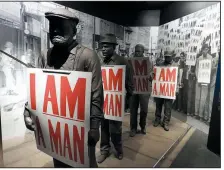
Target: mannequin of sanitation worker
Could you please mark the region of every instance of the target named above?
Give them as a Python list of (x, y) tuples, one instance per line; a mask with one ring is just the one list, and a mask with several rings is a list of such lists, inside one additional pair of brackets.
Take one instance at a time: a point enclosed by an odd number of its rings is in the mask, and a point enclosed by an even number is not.
[[(131, 132), (130, 133), (130, 137), (134, 137), (135, 136), (137, 132), (137, 128), (138, 124), (137, 125), (138, 119), (137, 121), (138, 115), (138, 108), (140, 103), (140, 120), (139, 124), (141, 128), (141, 132), (142, 134), (146, 134), (146, 122), (148, 110), (148, 106), (149, 100), (151, 93), (151, 85), (152, 77), (151, 75), (149, 79), (150, 83), (150, 93), (148, 94), (134, 94), (131, 98), (131, 103), (130, 108), (131, 106), (130, 113), (131, 113), (130, 118), (130, 128)], [(140, 44), (137, 44), (135, 47), (135, 52), (134, 57), (144, 57), (144, 46)], [(150, 74), (152, 74), (153, 70), (153, 66), (150, 60), (149, 64)]]
[[(54, 46), (46, 52), (43, 56), (39, 58), (38, 65), (39, 68), (54, 69), (70, 70), (77, 71), (92, 72), (91, 100), (90, 121), (90, 130), (88, 134), (88, 147), (95, 147), (97, 142), (99, 141), (99, 125), (103, 116), (102, 108), (103, 106), (103, 91), (100, 62), (97, 54), (93, 51), (78, 44), (74, 38), (76, 34), (76, 27), (79, 21), (79, 19), (71, 12), (65, 9), (55, 9), (55, 10), (51, 12), (45, 13), (45, 17), (49, 20), (50, 32), (50, 40)], [(24, 112), (24, 116), (26, 127), (31, 130), (34, 130), (34, 125), (30, 116), (29, 110), (26, 108)], [(64, 167), (71, 167), (55, 159), (54, 160), (54, 166), (63, 168)], [(97, 163), (93, 166), (97, 168)]]
[[(122, 135), (122, 123), (123, 122), (105, 119), (103, 121), (102, 119), (101, 130), (101, 140), (100, 145), (101, 155), (99, 155), (98, 160), (97, 158), (98, 163), (102, 163), (110, 154), (111, 145), (110, 144), (110, 139), (113, 144), (116, 151), (116, 156), (119, 160), (123, 159)], [(102, 66), (111, 65), (125, 65), (126, 67), (125, 82), (125, 87), (128, 94), (130, 97), (132, 94), (134, 89), (133, 78), (133, 72), (131, 67), (128, 62), (123, 56), (119, 56), (115, 51), (117, 45), (116, 36), (113, 34), (107, 34), (101, 39), (102, 47), (102, 53), (103, 55), (100, 60), (101, 60), (101, 64)]]
[[(173, 100), (172, 99), (156, 98), (155, 97), (156, 104), (155, 119), (154, 123), (154, 127), (156, 127), (160, 124), (161, 124), (165, 131), (169, 131), (169, 124), (171, 117), (171, 113)], [(173, 62), (173, 58), (175, 54), (174, 53), (173, 51), (165, 51), (164, 54), (165, 61), (161, 63), (158, 63), (157, 66), (168, 67), (177, 67), (177, 64)], [(164, 118), (162, 123), (161, 121), (161, 115), (163, 104), (164, 106)], [(177, 85), (176, 96), (178, 93), (178, 87)], [(177, 79), (177, 84), (179, 84), (178, 77)]]

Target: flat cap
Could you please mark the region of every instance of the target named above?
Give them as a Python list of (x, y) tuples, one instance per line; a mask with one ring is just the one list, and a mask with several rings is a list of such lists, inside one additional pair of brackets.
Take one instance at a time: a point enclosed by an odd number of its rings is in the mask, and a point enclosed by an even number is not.
[(116, 44), (117, 46), (117, 42), (116, 37), (114, 34), (106, 34), (102, 37), (101, 42), (101, 43), (105, 43)]
[(173, 56), (174, 55), (173, 51), (165, 51), (164, 53), (164, 57), (167, 56)]
[(49, 19), (54, 17), (55, 19), (55, 17), (60, 18), (71, 20), (72, 20), (78, 23), (79, 21), (78, 17), (73, 13), (70, 11), (66, 9), (62, 8), (56, 8), (54, 9), (50, 12), (46, 12), (45, 15), (46, 18)]

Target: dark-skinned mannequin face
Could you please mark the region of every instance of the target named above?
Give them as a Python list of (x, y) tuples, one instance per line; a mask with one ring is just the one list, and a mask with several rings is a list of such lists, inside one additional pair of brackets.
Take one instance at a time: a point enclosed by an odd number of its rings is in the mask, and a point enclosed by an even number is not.
[(139, 46), (135, 47), (135, 57), (143, 57), (144, 52), (144, 48), (143, 48)]
[(114, 53), (116, 46), (116, 45), (109, 43), (103, 43), (102, 46), (102, 53), (104, 57), (109, 58), (107, 57), (112, 57)]
[(74, 22), (70, 20), (58, 18), (51, 18), (49, 21), (49, 25), (50, 29), (49, 30), (51, 43), (56, 46), (67, 47), (73, 40), (73, 38), (76, 34), (76, 29), (77, 23)]

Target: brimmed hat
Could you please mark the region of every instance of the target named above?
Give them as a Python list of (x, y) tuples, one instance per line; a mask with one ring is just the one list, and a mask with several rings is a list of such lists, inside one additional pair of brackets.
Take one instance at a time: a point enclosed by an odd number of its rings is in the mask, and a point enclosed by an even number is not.
[(68, 10), (63, 8), (57, 8), (51, 11), (52, 12), (47, 12), (45, 13), (45, 17), (50, 20), (52, 18), (56, 18), (54, 17), (59, 18), (66, 19), (74, 21), (77, 23), (79, 22), (79, 20), (77, 16), (75, 14)]
[(135, 48), (139, 47), (143, 49), (144, 52), (145, 50), (145, 49), (144, 45), (140, 44), (137, 44), (135, 47)]
[(164, 57), (169, 56), (173, 56), (174, 55), (173, 51), (165, 51), (164, 53)]
[(106, 43), (118, 45), (117, 43), (116, 36), (113, 34), (106, 34), (102, 37), (101, 42), (102, 43)]

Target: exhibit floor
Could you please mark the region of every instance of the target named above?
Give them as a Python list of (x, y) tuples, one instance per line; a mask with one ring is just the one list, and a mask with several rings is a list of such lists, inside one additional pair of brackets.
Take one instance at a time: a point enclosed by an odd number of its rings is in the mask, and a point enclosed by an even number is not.
[[(221, 159), (219, 156), (207, 149), (207, 145), (208, 135), (205, 133), (197, 129), (196, 129), (179, 153), (177, 157), (173, 160), (171, 165), (169, 166), (172, 168), (221, 168)], [(186, 157), (190, 158), (191, 159), (186, 159)]]
[[(171, 148), (172, 151), (176, 146), (174, 144), (181, 137), (189, 130), (190, 126), (182, 122), (175, 118), (172, 118), (170, 124), (170, 131), (166, 132), (161, 126), (155, 128), (152, 124), (154, 117), (155, 106), (153, 102), (150, 102), (147, 124), (147, 134), (145, 135), (138, 134), (133, 138), (129, 137), (129, 123), (130, 115), (126, 115), (124, 119), (123, 128), (123, 137), (124, 153), (124, 157), (122, 161), (116, 159), (113, 154), (103, 163), (98, 165), (101, 167), (152, 167), (156, 165), (156, 163), (158, 168), (161, 164), (157, 164), (165, 153)], [(27, 131), (24, 142), (19, 144), (16, 144), (22, 139), (18, 138), (14, 138), (13, 140), (4, 141), (5, 145), (9, 145), (4, 151), (4, 166), (7, 167), (53, 167), (53, 162), (51, 157), (47, 155), (36, 149), (35, 139), (33, 133)], [(96, 155), (99, 155), (99, 142), (98, 142), (96, 151)], [(15, 147), (12, 146), (15, 145)]]

